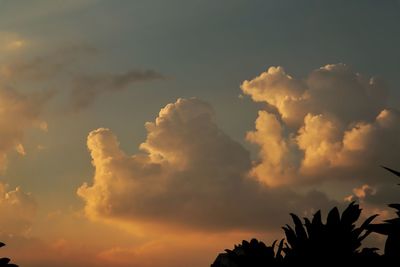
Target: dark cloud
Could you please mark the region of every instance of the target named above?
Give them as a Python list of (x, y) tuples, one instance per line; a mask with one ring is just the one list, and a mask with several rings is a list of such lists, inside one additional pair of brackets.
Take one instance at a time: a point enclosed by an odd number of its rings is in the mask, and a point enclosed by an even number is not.
[[(0, 65), (0, 79), (1, 84), (14, 86), (16, 83), (33, 82), (41, 84), (50, 84), (52, 87), (55, 81), (59, 89), (67, 86), (68, 92), (68, 102), (69, 108), (75, 111), (79, 111), (91, 105), (100, 94), (107, 92), (114, 92), (124, 90), (136, 83), (165, 79), (164, 75), (154, 70), (150, 69), (145, 70), (139, 69), (131, 70), (121, 73), (98, 73), (91, 71), (87, 71), (85, 64), (88, 60), (93, 60), (94, 57), (99, 55), (99, 51), (94, 47), (83, 44), (78, 45), (72, 45), (56, 49), (42, 55), (23, 59), (15, 58)], [(60, 77), (64, 83), (56, 82)]]
[(79, 75), (74, 81), (70, 96), (70, 102), (73, 109), (77, 111), (87, 107), (94, 102), (96, 97), (101, 94), (107, 92), (111, 92), (123, 90), (136, 83), (166, 79), (163, 75), (153, 70), (134, 70), (119, 74), (107, 74), (85, 75)]

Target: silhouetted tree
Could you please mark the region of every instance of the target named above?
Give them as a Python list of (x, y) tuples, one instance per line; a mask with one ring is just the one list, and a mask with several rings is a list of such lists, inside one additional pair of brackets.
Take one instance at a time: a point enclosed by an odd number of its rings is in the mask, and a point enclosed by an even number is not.
[(376, 248), (360, 250), (362, 240), (372, 232), (366, 229), (377, 215), (374, 215), (366, 219), (360, 227), (356, 227), (355, 223), (359, 219), (361, 212), (360, 206), (352, 202), (343, 212), (341, 216), (338, 209), (335, 207), (329, 212), (325, 225), (322, 221), (321, 212), (315, 213), (312, 219), (304, 218), (304, 225), (297, 215), (291, 214), (294, 224), (294, 229), (288, 225), (283, 228), (286, 236), (287, 246), (283, 249), (285, 253), (285, 262), (290, 266), (296, 264), (307, 265), (312, 264), (312, 265), (328, 263), (347, 263), (359, 261), (368, 257), (368, 260), (373, 260), (379, 256), (374, 252)]
[[(294, 224), (294, 228), (289, 225), (283, 227), (285, 234), (286, 243), (280, 242), (276, 254), (275, 249), (276, 241), (269, 247), (255, 239), (250, 242), (244, 241), (233, 249), (219, 255), (210, 267), (241, 267), (296, 266), (337, 266), (341, 264), (354, 264), (358, 266), (386, 266), (400, 261), (400, 204), (388, 204), (390, 208), (396, 209), (397, 217), (378, 224), (371, 223), (377, 215), (370, 216), (357, 228), (356, 223), (361, 214), (361, 208), (353, 202), (340, 214), (336, 206), (328, 214), (326, 223), (322, 223), (321, 211), (316, 212), (312, 219), (304, 218), (304, 223), (296, 214), (290, 214)], [(361, 248), (361, 243), (372, 231), (387, 236), (384, 252), (382, 256), (376, 253), (377, 248)], [(400, 177), (400, 172), (383, 166), (383, 168)]]
[[(17, 267), (19, 266), (11, 263), (10, 264), (10, 259), (8, 258), (0, 258), (0, 267)], [(5, 244), (1, 242), (0, 243), (0, 247), (6, 246), (5, 245)]]
[[(385, 244), (384, 255), (387, 260), (392, 261), (397, 260), (397, 263), (400, 259), (400, 204), (389, 204), (388, 206), (397, 210), (396, 214), (399, 217), (387, 220), (386, 220), (381, 224), (372, 224), (367, 228), (371, 231), (381, 234), (386, 235), (387, 239)], [(386, 167), (382, 166), (383, 168), (400, 177), (400, 172), (394, 170)]]
[(255, 239), (250, 242), (244, 241), (233, 249), (219, 255), (210, 267), (248, 267), (291, 266), (327, 266), (341, 264), (357, 263), (367, 265), (378, 262), (380, 256), (375, 252), (377, 248), (366, 248), (360, 250), (362, 240), (368, 236), (371, 232), (368, 228), (373, 220), (377, 215), (370, 216), (357, 228), (356, 223), (360, 216), (361, 210), (358, 205), (353, 202), (348, 205), (341, 215), (336, 207), (329, 212), (325, 225), (322, 221), (321, 211), (316, 212), (312, 219), (304, 218), (304, 225), (298, 216), (294, 214), (290, 214), (294, 224), (294, 229), (289, 225), (283, 227), (286, 238), (285, 248), (282, 239), (275, 254), (275, 247), (276, 241), (269, 247)]

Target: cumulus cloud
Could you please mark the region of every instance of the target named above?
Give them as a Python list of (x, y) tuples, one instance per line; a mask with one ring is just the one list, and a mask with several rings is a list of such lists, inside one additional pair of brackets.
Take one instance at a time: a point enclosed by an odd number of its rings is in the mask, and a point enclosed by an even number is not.
[(313, 71), (304, 79), (296, 79), (286, 73), (282, 67), (272, 67), (251, 80), (244, 81), (241, 87), (243, 93), (249, 95), (254, 101), (266, 103), (267, 109), (259, 112), (255, 125), (255, 130), (247, 133), (247, 140), (260, 147), (260, 158), (252, 170), (252, 174), (260, 180), (270, 186), (279, 186), (296, 183), (313, 182), (335, 178), (349, 178), (376, 179), (378, 167), (381, 163), (394, 164), (394, 160), (400, 156), (400, 114), (398, 110), (389, 108), (386, 103), (387, 95), (384, 83), (378, 79), (365, 77), (353, 71), (344, 64), (335, 64), (322, 67)]
[(36, 202), (33, 197), (30, 193), (25, 193), (18, 187), (12, 190), (8, 190), (8, 185), (0, 182), (0, 215), (1, 213), (0, 222), (0, 235), (19, 235), (27, 233), (29, 231), (35, 216), (37, 207)]
[(110, 92), (123, 90), (135, 83), (164, 79), (163, 75), (153, 70), (132, 70), (127, 72), (119, 74), (107, 74), (85, 75), (81, 75), (74, 80), (74, 85), (71, 91), (70, 98), (72, 108), (76, 111), (87, 107), (92, 104), (97, 96), (105, 92)]
[(12, 88), (0, 88), (0, 171), (4, 172), (7, 167), (7, 155), (12, 149), (23, 155), (27, 154), (23, 146), (24, 140), (24, 135), (27, 130), (31, 128), (38, 128), (44, 130), (47, 124), (41, 117), (41, 114), (45, 104), (50, 98), (52, 96), (52, 92), (43, 92), (27, 93), (23, 94)]
[(191, 99), (179, 99), (161, 109), (155, 121), (146, 123), (147, 135), (146, 141), (140, 145), (141, 152), (134, 155), (127, 155), (121, 150), (116, 136), (108, 129), (102, 128), (92, 131), (88, 137), (87, 144), (92, 157), (92, 163), (96, 170), (92, 185), (84, 183), (78, 190), (78, 194), (86, 203), (85, 210), (89, 217), (141, 223), (154, 222), (166, 225), (177, 225), (202, 229), (270, 229), (287, 221), (287, 212), (292, 211), (301, 213), (316, 208), (334, 205), (323, 193), (314, 191), (304, 194), (298, 194), (286, 189), (272, 189), (264, 186), (247, 175), (251, 167), (250, 153), (216, 126), (214, 110), (205, 102), (193, 98)]

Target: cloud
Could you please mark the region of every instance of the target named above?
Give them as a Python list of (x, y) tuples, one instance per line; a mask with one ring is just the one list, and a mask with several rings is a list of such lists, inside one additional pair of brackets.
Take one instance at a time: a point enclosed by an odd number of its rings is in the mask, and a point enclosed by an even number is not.
[[(133, 241), (127, 244), (122, 244), (121, 240), (115, 243), (106, 238), (99, 238), (98, 242), (81, 238), (74, 240), (59, 238), (48, 240), (30, 237), (14, 236), (6, 236), (0, 238), (8, 245), (2, 249), (2, 255), (6, 255), (12, 259), (12, 262), (20, 266), (45, 267), (68, 267), (72, 266), (83, 267), (87, 266), (100, 267), (112, 266), (119, 267), (124, 267), (139, 266), (144, 267), (163, 266), (167, 267), (188, 266), (198, 267), (205, 266), (213, 261), (222, 248), (231, 246), (241, 240), (248, 238), (249, 233), (221, 234), (213, 234), (209, 235), (188, 233), (184, 235), (176, 236), (164, 236), (160, 237), (156, 240), (150, 240), (136, 244), (138, 241)], [(92, 233), (98, 236), (98, 232)], [(86, 233), (82, 234), (87, 238)], [(62, 234), (62, 230), (57, 233)]]
[(377, 191), (376, 188), (369, 186), (371, 185), (365, 184), (363, 186), (357, 187), (353, 189), (353, 194), (346, 197), (345, 200), (348, 201), (352, 201), (356, 199), (359, 201), (363, 201), (367, 196), (371, 196), (375, 195)]
[(81, 44), (80, 44), (57, 48), (50, 52), (32, 57), (16, 58), (11, 59), (4, 63), (0, 67), (0, 76), (4, 82), (5, 79), (8, 83), (13, 82), (25, 81), (44, 82), (49, 80), (53, 80), (62, 73), (70, 74), (74, 72), (74, 67), (76, 68), (77, 63), (82, 62), (82, 59), (86, 59), (95, 55), (98, 53), (97, 49), (88, 45)]
[(87, 245), (83, 246), (78, 242), (71, 243), (62, 239), (54, 240), (47, 240), (29, 236), (14, 235), (10, 236), (0, 236), (2, 241), (7, 245), (2, 250), (2, 255), (7, 255), (11, 260), (11, 262), (20, 266), (43, 267), (49, 267), (53, 266), (66, 267), (73, 266), (82, 267), (86, 266), (103, 267), (108, 266), (103, 262), (96, 259), (96, 254)]
[[(163, 74), (151, 69), (133, 69), (120, 73), (107, 72), (101, 73), (95, 72), (88, 70), (84, 63), (92, 59), (100, 54), (96, 48), (86, 44), (76, 44), (53, 49), (52, 51), (39, 55), (31, 57), (24, 55), (24, 57), (13, 57), (6, 60), (0, 65), (0, 84), (7, 86), (23, 85), (35, 83), (52, 87), (57, 83), (58, 89), (63, 89), (65, 83), (68, 94), (68, 101), (69, 109), (76, 111), (80, 111), (90, 106), (100, 94), (107, 92), (115, 92), (128, 89), (132, 84), (167, 79)], [(24, 45), (28, 42), (20, 40), (15, 38), (16, 41), (9, 41), (6, 46), (13, 46)]]
[(153, 70), (132, 70), (127, 72), (119, 74), (107, 74), (85, 75), (81, 75), (74, 80), (74, 86), (71, 91), (70, 98), (72, 108), (77, 111), (87, 107), (94, 102), (95, 98), (99, 95), (106, 92), (111, 92), (125, 90), (129, 86), (135, 83), (166, 79), (163, 75)]
[(212, 234), (206, 235), (203, 233), (198, 234), (188, 233), (184, 235), (170, 236), (147, 242), (139, 246), (128, 246), (130, 247), (117, 246), (104, 250), (97, 254), (97, 258), (112, 266), (141, 266), (145, 267), (158, 266), (172, 267), (181, 266), (206, 266), (215, 260), (216, 255), (225, 247), (229, 247), (241, 240), (248, 238), (249, 233), (234, 233)]
[(7, 167), (8, 158), (7, 154), (13, 149), (23, 156), (26, 152), (23, 145), (25, 132), (29, 129), (34, 128), (42, 129), (47, 123), (41, 119), (41, 114), (45, 104), (52, 97), (52, 92), (41, 92), (27, 93), (23, 94), (12, 88), (4, 88), (0, 88), (0, 171), (4, 172)]
[(17, 34), (18, 33), (0, 31), (0, 52), (5, 53), (7, 53), (14, 52), (23, 48), (26, 46), (27, 40), (26, 40)]
[(1, 213), (0, 222), (0, 235), (21, 235), (26, 233), (29, 231), (33, 221), (35, 217), (37, 206), (36, 201), (30, 193), (25, 193), (18, 187), (13, 190), (8, 190), (8, 185), (0, 182), (0, 215)]
[(243, 93), (249, 95), (254, 101), (266, 103), (266, 110), (260, 111), (255, 124), (255, 130), (247, 133), (247, 140), (260, 147), (259, 159), (251, 173), (260, 180), (270, 186), (279, 186), (299, 183), (313, 183), (333, 179), (364, 179), (378, 183), (379, 165), (383, 163), (391, 165), (400, 155), (400, 111), (388, 107), (386, 103), (387, 95), (384, 83), (378, 79), (365, 77), (353, 71), (344, 64), (335, 64), (322, 67), (313, 71), (303, 80), (296, 79), (287, 74), (282, 67), (272, 67), (251, 80), (243, 82), (241, 86)]
[(287, 189), (269, 189), (247, 175), (251, 167), (250, 153), (216, 126), (214, 110), (205, 102), (193, 98), (191, 99), (179, 99), (161, 109), (155, 121), (146, 123), (147, 135), (146, 141), (140, 145), (140, 153), (131, 156), (126, 154), (121, 150), (116, 136), (108, 129), (102, 128), (92, 131), (88, 137), (87, 144), (92, 157), (92, 164), (96, 168), (92, 185), (84, 183), (78, 190), (78, 194), (86, 203), (85, 208), (86, 214), (92, 218), (123, 221), (133, 224), (144, 224), (174, 225), (204, 230), (255, 229), (270, 230), (288, 220), (288, 211), (302, 212), (309, 211), (313, 208), (326, 207), (335, 204), (322, 193), (314, 191), (299, 195)]

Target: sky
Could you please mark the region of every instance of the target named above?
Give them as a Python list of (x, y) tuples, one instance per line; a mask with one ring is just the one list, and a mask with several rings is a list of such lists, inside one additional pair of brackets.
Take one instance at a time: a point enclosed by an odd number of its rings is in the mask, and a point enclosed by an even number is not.
[[(400, 167), (400, 79), (398, 72), (400, 37), (400, 1), (256, 0), (186, 1), (166, 0), (68, 0), (0, 0), (0, 213), (0, 240), (8, 245), (0, 253), (25, 267), (76, 266), (197, 267), (210, 265), (218, 254), (245, 239), (258, 238), (269, 244), (283, 237), (282, 226), (290, 221), (289, 212), (310, 217), (318, 208), (326, 212), (334, 206), (344, 207), (352, 200), (363, 206), (364, 216), (380, 212), (379, 221), (392, 216), (385, 204), (399, 201), (398, 180), (378, 166)], [(370, 242), (382, 247), (383, 237), (372, 236)]]

